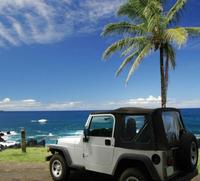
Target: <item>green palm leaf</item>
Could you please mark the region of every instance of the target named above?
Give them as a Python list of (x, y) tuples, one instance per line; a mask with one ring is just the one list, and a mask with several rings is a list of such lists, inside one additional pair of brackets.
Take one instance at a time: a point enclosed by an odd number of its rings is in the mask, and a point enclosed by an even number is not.
[(187, 0), (177, 0), (175, 4), (173, 6), (169, 11), (167, 14), (166, 19), (166, 25), (167, 25), (174, 20), (176, 20), (178, 18), (178, 14), (179, 14), (181, 9), (183, 8), (186, 3)]
[(118, 11), (118, 15), (121, 16), (127, 16), (131, 19), (136, 21), (140, 21), (145, 18), (144, 17), (143, 12), (145, 8), (148, 3), (148, 0), (129, 0), (129, 1), (120, 7)]
[(144, 47), (145, 44), (149, 43), (149, 40), (147, 39), (143, 36), (136, 36), (138, 37), (134, 37), (132, 40), (132, 41), (131, 45), (126, 48), (121, 54), (121, 56), (126, 56), (136, 49), (138, 49), (138, 50), (142, 48), (140, 47)]
[(185, 30), (188, 32), (189, 36), (195, 37), (200, 35), (200, 27), (185, 27)]
[(188, 34), (186, 30), (184, 29), (186, 28), (179, 27), (178, 28), (174, 28), (168, 29), (166, 30), (164, 36), (165, 40), (176, 43), (179, 47), (183, 45), (185, 43), (186, 43), (188, 36)]
[(138, 55), (133, 64), (131, 67), (130, 71), (129, 72), (126, 80), (126, 84), (127, 84), (131, 76), (139, 65), (144, 57), (149, 53), (152, 47), (152, 44), (148, 43), (150, 44), (148, 44), (144, 47), (140, 53), (138, 53)]
[(118, 76), (121, 72), (122, 70), (134, 57), (135, 56), (138, 54), (138, 51), (136, 51), (134, 52), (127, 57), (122, 63), (116, 72), (116, 74), (114, 75)]
[(167, 43), (165, 46), (164, 52), (165, 54), (166, 59), (170, 60), (169, 61), (170, 66), (174, 69), (175, 69), (176, 65), (176, 53), (174, 48), (171, 44)]
[(138, 43), (141, 43), (145, 41), (146, 39), (145, 37), (141, 36), (142, 37), (138, 36), (140, 37), (126, 38), (122, 39), (114, 43), (108, 47), (105, 51), (103, 55), (103, 59), (107, 59), (110, 55), (117, 51), (119, 51), (126, 47), (135, 46), (137, 49)]
[(126, 22), (121, 22), (119, 23), (112, 23), (107, 25), (104, 29), (101, 35), (104, 36), (109, 35), (114, 33), (119, 34), (125, 33), (140, 34), (144, 31), (143, 28), (144, 23), (143, 25), (143, 23), (138, 25), (134, 25)]
[(108, 47), (105, 51), (103, 55), (103, 59), (107, 59), (109, 56), (117, 51), (122, 50), (126, 45), (127, 47), (127, 43), (129, 39), (127, 37), (126, 39), (122, 39), (114, 43)]

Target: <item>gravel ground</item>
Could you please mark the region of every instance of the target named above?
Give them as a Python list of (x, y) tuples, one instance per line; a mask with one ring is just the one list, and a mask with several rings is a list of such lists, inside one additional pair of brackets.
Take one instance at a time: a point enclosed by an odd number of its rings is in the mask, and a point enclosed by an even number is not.
[[(50, 175), (49, 172), (48, 163), (6, 163), (0, 162), (0, 181), (50, 181), (52, 180)], [(70, 181), (86, 180), (89, 181), (109, 181), (114, 180), (115, 179), (97, 174), (91, 173), (82, 173), (74, 172), (70, 178)], [(198, 176), (191, 181), (200, 181), (200, 176)]]

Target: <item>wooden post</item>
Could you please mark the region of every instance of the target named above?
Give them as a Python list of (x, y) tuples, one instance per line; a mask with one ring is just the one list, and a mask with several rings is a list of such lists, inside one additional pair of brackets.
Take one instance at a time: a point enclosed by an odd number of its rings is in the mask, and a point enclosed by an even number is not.
[(26, 153), (26, 132), (24, 128), (22, 128), (21, 131), (21, 144), (22, 152)]

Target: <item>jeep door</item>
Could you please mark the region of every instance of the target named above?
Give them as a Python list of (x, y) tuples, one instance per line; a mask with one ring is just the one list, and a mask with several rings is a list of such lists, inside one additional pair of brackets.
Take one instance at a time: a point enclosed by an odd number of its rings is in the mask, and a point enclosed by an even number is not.
[(114, 140), (115, 142), (113, 135), (114, 135), (114, 131), (115, 119), (113, 115), (109, 114), (100, 114), (98, 115), (91, 115), (89, 119), (90, 119), (88, 123), (88, 141), (83, 143), (83, 155), (86, 169), (89, 170), (105, 173), (109, 173), (110, 171), (113, 160), (114, 146)]

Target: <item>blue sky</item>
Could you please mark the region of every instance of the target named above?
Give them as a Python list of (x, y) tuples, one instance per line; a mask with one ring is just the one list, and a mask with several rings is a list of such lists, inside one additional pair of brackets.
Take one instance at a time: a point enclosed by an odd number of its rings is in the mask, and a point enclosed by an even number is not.
[[(0, 0), (0, 7), (0, 101), (0, 109), (7, 110), (60, 110), (83, 109), (105, 109), (114, 108), (122, 106), (136, 106), (155, 107), (159, 106), (160, 100), (160, 88), (159, 57), (157, 53), (147, 57), (142, 63), (130, 80), (128, 86), (124, 86), (128, 70), (124, 70), (120, 76), (116, 78), (115, 73), (122, 60), (118, 54), (114, 55), (106, 62), (102, 60), (102, 54), (106, 47), (114, 41), (113, 37), (102, 38), (100, 34), (105, 24), (120, 21), (116, 16), (116, 10), (124, 0), (61, 0), (57, 1), (51, 0)], [(177, 66), (175, 71), (170, 71), (170, 76), (168, 96), (169, 100), (168, 105), (179, 107), (200, 107), (200, 86), (199, 82), (200, 58), (200, 39), (188, 41), (186, 46), (177, 51)], [(190, 0), (182, 14), (182, 19), (179, 24), (183, 26), (200, 26), (199, 18), (200, 14), (199, 10), (200, 6), (199, 2), (194, 0)]]

